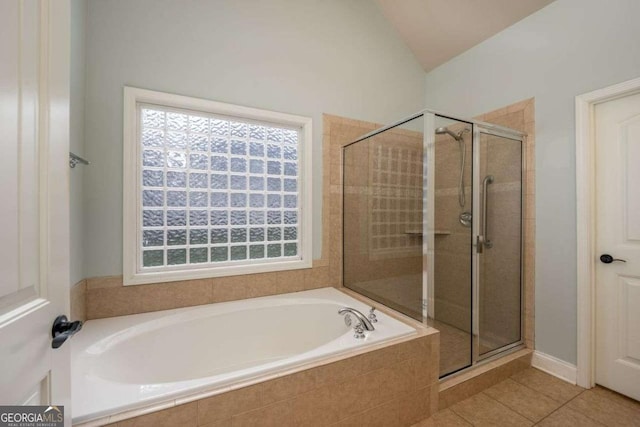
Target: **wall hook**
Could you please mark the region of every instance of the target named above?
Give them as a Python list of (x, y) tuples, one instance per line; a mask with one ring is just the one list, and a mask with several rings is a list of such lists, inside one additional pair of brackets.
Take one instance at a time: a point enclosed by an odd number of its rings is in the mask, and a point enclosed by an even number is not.
[(70, 168), (74, 168), (78, 164), (89, 165), (90, 163), (89, 161), (77, 155), (72, 152), (69, 152), (69, 164)]

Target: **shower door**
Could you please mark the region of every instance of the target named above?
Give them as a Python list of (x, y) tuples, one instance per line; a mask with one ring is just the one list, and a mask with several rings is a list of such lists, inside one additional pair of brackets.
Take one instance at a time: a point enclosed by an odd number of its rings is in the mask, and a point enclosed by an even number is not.
[(522, 342), (522, 244), (522, 173), (523, 157), (521, 136), (501, 130), (497, 130), (477, 125), (474, 133), (475, 187), (475, 226), (474, 299), (474, 360), (480, 360), (517, 345)]
[(497, 126), (451, 118), (436, 114), (425, 114), (427, 142), (425, 156), (426, 199), (424, 204), (425, 232), (425, 261), (426, 299), (428, 303), (426, 322), (440, 331), (440, 376), (444, 377), (465, 369), (499, 353), (522, 344), (522, 287), (521, 283), (522, 259), (522, 173), (523, 157), (521, 133)]

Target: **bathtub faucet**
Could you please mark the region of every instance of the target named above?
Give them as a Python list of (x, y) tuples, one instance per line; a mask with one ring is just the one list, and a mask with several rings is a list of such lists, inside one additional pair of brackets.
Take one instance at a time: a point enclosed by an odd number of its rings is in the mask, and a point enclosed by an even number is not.
[(337, 313), (341, 315), (345, 315), (344, 321), (347, 326), (352, 326), (351, 313), (357, 319), (357, 323), (353, 326), (355, 333), (355, 338), (360, 339), (365, 338), (364, 330), (369, 331), (374, 331), (375, 329), (370, 320), (359, 311), (353, 308), (347, 307), (343, 307)]

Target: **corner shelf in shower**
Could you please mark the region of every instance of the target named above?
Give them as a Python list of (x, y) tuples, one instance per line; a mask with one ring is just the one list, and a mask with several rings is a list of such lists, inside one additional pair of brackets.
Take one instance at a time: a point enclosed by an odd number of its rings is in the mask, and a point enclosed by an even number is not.
[[(404, 233), (408, 235), (415, 236), (422, 236), (424, 232), (417, 230), (406, 230)], [(444, 236), (452, 234), (451, 231), (447, 230), (434, 230), (434, 235), (439, 236), (437, 235)]]

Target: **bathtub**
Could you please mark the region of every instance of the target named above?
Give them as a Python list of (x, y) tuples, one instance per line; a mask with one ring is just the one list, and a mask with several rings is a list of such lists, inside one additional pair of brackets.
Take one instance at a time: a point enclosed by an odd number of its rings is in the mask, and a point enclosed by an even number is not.
[(365, 347), (418, 333), (414, 328), (380, 312), (373, 332), (366, 332), (365, 339), (357, 339), (338, 313), (339, 307), (350, 306), (367, 314), (369, 306), (332, 287), (307, 291), (252, 299), (88, 321), (72, 341), (72, 413), (74, 425), (104, 418), (110, 415), (141, 408), (163, 407), (163, 403), (170, 403), (206, 392), (231, 388), (233, 384), (249, 380), (272, 377), (278, 373), (324, 359), (356, 351)]

